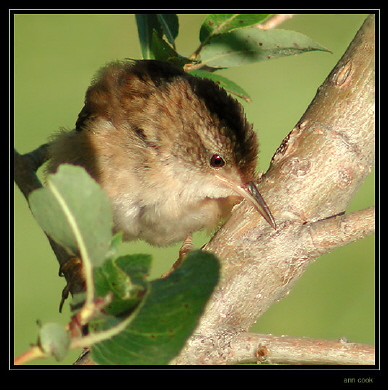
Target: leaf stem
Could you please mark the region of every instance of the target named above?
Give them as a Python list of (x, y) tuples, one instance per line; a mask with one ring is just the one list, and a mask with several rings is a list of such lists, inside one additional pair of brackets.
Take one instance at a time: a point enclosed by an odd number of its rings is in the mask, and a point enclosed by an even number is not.
[(44, 352), (38, 345), (34, 345), (28, 350), (20, 355), (14, 359), (14, 365), (21, 365), (33, 360), (39, 359), (47, 357), (47, 353)]

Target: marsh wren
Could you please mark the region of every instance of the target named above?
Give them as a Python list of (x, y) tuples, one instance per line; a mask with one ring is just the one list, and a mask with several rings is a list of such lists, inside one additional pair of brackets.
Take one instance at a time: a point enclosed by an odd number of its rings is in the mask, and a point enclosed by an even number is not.
[(113, 62), (101, 69), (86, 93), (85, 102), (73, 131), (60, 133), (53, 138), (49, 148), (51, 157), (48, 167), (48, 172), (54, 172), (60, 163), (68, 163), (82, 166), (104, 189), (111, 201), (114, 215), (114, 231), (123, 231), (125, 240), (141, 239), (157, 246), (166, 246), (185, 239), (194, 232), (203, 229), (214, 229), (221, 220), (228, 217), (234, 205), (244, 198), (254, 206), (271, 226), (275, 228), (275, 223), (270, 211), (254, 184), (258, 147), (256, 135), (247, 121), (241, 105), (214, 82), (195, 77), (170, 64), (154, 60)]

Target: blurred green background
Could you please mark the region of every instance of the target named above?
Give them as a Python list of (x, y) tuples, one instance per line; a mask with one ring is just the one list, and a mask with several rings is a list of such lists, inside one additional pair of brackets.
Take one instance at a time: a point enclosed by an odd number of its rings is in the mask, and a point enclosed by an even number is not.
[[(83, 104), (84, 94), (96, 70), (107, 62), (116, 59), (141, 57), (134, 14), (82, 14), (71, 13), (67, 14), (14, 14), (14, 68), (15, 146), (20, 153), (28, 152), (45, 142), (50, 135), (61, 127), (72, 128)], [(226, 70), (220, 73), (243, 87), (252, 97), (252, 103), (244, 103), (248, 119), (258, 132), (260, 141), (260, 169), (265, 171), (276, 148), (301, 117), (318, 88), (346, 49), (365, 18), (365, 14), (303, 14), (283, 23), (281, 28), (299, 31), (331, 50), (334, 53), (314, 52)], [(252, 329), (256, 332), (335, 339), (344, 337), (353, 342), (374, 343), (375, 316), (374, 289), (374, 236), (339, 249), (321, 258), (310, 267), (287, 298), (274, 305), (259, 319)], [(58, 314), (58, 307), (65, 280), (58, 277), (58, 266), (44, 235), (32, 217), (23, 197), (15, 186), (15, 245), (14, 304), (15, 326), (15, 352), (17, 356), (29, 348), (29, 344), (36, 342), (37, 329), (36, 320), (67, 323), (70, 315), (67, 303), (62, 314)], [(177, 48), (180, 54), (189, 55), (198, 47), (198, 33), (205, 14), (179, 14), (180, 26)], [(153, 253), (154, 259), (151, 278), (157, 277), (176, 260), (179, 245), (164, 249), (153, 248), (143, 242), (124, 244), (123, 253)], [(346, 211), (354, 211), (374, 204), (374, 175), (372, 172)], [(199, 247), (209, 239), (206, 235), (200, 233), (195, 235), (195, 244)], [(74, 351), (60, 364), (71, 364), (80, 352)], [(29, 364), (58, 364), (53, 358)]]

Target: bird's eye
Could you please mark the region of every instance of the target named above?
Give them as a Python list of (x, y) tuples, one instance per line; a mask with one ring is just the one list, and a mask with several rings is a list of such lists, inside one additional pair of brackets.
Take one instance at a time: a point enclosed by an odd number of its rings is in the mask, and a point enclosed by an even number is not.
[(220, 155), (216, 154), (215, 154), (211, 157), (210, 161), (210, 165), (214, 168), (220, 168), (224, 166), (225, 165), (225, 161), (224, 160)]

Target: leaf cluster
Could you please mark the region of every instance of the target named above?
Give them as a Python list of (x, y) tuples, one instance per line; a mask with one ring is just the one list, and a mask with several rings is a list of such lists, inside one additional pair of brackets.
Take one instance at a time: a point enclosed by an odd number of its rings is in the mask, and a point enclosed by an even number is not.
[[(32, 212), (44, 231), (73, 255), (82, 257), (86, 283), (86, 293), (73, 298), (83, 305), (67, 327), (68, 331), (60, 325), (51, 323), (43, 325), (40, 330), (38, 344), (44, 354), (54, 356), (59, 360), (64, 358), (68, 349), (82, 346), (91, 348), (93, 360), (101, 364), (166, 364), (177, 355), (197, 324), (205, 305), (218, 281), (219, 267), (217, 259), (211, 254), (199, 251), (191, 252), (179, 267), (167, 277), (148, 282), (148, 275), (152, 260), (150, 255), (139, 254), (119, 256), (117, 252), (121, 242), (121, 233), (112, 237), (112, 214), (109, 201), (102, 190), (83, 168), (70, 165), (61, 165), (56, 173), (48, 177), (47, 186), (32, 193), (29, 199)], [(81, 328), (88, 324), (89, 334), (82, 338)]]
[(206, 16), (200, 28), (199, 35), (200, 44), (190, 57), (186, 57), (178, 54), (175, 41), (179, 32), (179, 23), (177, 14), (136, 14), (136, 19), (143, 58), (148, 59), (155, 59), (173, 63), (183, 67), (190, 73), (198, 77), (208, 78), (218, 83), (229, 92), (245, 100), (250, 101), (248, 93), (234, 82), (218, 74), (218, 71), (226, 68), (254, 63), (316, 50), (327, 51), (328, 50), (301, 33), (281, 29), (267, 30), (262, 29), (257, 26), (271, 16), (270, 14), (211, 14)]

